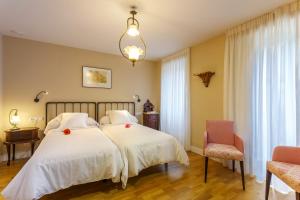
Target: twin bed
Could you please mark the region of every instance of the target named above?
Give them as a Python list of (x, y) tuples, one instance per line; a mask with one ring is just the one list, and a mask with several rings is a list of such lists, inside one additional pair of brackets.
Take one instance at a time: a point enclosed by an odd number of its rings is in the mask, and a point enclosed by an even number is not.
[[(27, 200), (38, 199), (47, 194), (75, 185), (98, 181), (111, 178), (113, 182), (122, 182), (123, 189), (125, 188), (129, 177), (137, 176), (141, 170), (159, 164), (163, 164), (175, 161), (187, 166), (189, 163), (188, 157), (184, 149), (173, 136), (139, 125), (135, 117), (135, 102), (48, 102), (46, 105), (46, 121), (47, 125), (44, 138), (34, 154), (2, 192), (2, 195), (8, 200)], [(62, 133), (64, 128), (71, 128), (71, 135), (65, 135)]]

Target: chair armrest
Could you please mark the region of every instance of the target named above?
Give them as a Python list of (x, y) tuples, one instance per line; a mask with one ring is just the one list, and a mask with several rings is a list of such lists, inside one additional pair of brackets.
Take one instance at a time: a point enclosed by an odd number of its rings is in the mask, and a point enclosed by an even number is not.
[(236, 134), (234, 134), (234, 145), (238, 150), (244, 154), (244, 143), (242, 139)]
[(283, 162), (287, 163), (296, 164), (300, 165), (300, 147), (281, 146), (278, 146), (274, 148), (272, 160), (274, 161)]

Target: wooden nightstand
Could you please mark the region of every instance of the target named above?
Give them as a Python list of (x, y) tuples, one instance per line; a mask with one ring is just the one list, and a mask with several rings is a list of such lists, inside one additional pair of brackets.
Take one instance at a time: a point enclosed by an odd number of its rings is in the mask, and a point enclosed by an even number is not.
[(34, 127), (32, 128), (22, 128), (14, 130), (15, 129), (10, 129), (5, 131), (6, 135), (6, 141), (4, 142), (5, 146), (6, 144), (8, 157), (7, 165), (10, 165), (10, 158), (11, 158), (10, 154), (11, 150), (11, 145), (13, 148), (13, 155), (12, 160), (15, 160), (15, 145), (18, 144), (28, 143), (31, 144), (31, 155), (33, 154), (34, 150), (34, 146), (36, 141), (40, 140), (38, 136), (39, 128)]
[(159, 125), (160, 117), (159, 113), (155, 112), (144, 112), (143, 115), (143, 125), (154, 129), (159, 130)]

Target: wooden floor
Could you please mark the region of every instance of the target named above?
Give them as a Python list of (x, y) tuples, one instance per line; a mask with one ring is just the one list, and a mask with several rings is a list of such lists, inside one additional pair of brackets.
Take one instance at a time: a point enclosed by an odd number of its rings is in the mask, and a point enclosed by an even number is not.
[[(44, 200), (106, 200), (115, 200), (120, 199), (125, 200), (129, 199), (142, 200), (152, 199), (159, 200), (187, 200), (191, 199), (206, 200), (264, 200), (264, 185), (256, 183), (255, 179), (248, 177), (246, 179), (246, 191), (242, 191), (241, 179), (239, 173), (234, 173), (220, 164), (213, 161), (209, 162), (208, 184), (204, 184), (203, 179), (203, 170), (204, 162), (202, 157), (193, 153), (189, 153), (190, 163), (190, 167), (186, 168), (174, 163), (169, 165), (169, 169), (166, 173), (163, 166), (154, 167), (143, 171), (139, 177), (130, 178), (126, 190), (123, 190), (119, 184), (114, 184), (109, 181), (105, 182), (98, 182), (76, 186), (58, 192), (54, 194), (49, 195), (42, 198)], [(1, 163), (0, 168), (0, 190), (2, 190), (19, 170), (26, 161), (20, 160), (14, 162), (10, 167), (6, 167), (5, 163)], [(294, 200), (294, 194), (286, 195), (281, 195), (271, 190), (269, 200)], [(5, 199), (0, 196), (0, 200)]]

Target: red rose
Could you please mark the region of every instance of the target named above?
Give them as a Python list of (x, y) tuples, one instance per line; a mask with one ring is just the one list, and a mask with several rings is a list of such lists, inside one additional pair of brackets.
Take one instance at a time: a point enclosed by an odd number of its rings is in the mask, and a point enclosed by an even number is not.
[(65, 135), (69, 135), (71, 132), (71, 130), (70, 129), (66, 129), (63, 131)]
[(130, 128), (131, 126), (131, 124), (126, 123), (125, 126), (125, 128)]

